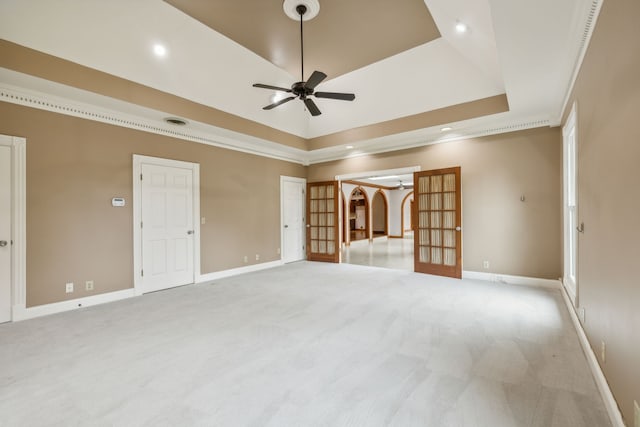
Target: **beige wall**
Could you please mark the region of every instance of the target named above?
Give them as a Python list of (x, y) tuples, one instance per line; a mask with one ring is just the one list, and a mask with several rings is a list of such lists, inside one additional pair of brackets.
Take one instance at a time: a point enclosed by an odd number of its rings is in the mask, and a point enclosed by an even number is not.
[(584, 326), (591, 345), (599, 356), (601, 343), (605, 341), (607, 350), (606, 363), (600, 363), (627, 424), (633, 426), (633, 399), (640, 401), (640, 283), (635, 269), (640, 259), (640, 229), (638, 222), (640, 207), (640, 63), (640, 26), (637, 21), (640, 16), (640, 3), (636, 0), (604, 1), (604, 3), (574, 90), (573, 99), (577, 102), (578, 184), (578, 203), (579, 221), (584, 221), (586, 231), (579, 236), (578, 259), (578, 291), (579, 305), (585, 308), (586, 320)]
[[(255, 255), (260, 254), (260, 262), (279, 260), (280, 230), (279, 175), (305, 177), (305, 167), (290, 163), (151, 134), (6, 103), (0, 103), (0, 134), (27, 137), (27, 307), (129, 288), (133, 287), (132, 241), (132, 154), (139, 154), (200, 163), (201, 215), (206, 217), (206, 224), (201, 226), (201, 272), (206, 273), (244, 266), (243, 256), (247, 254), (250, 264), (256, 264)], [(127, 199), (127, 208), (112, 208), (110, 202), (116, 196)], [(74, 294), (64, 294), (64, 284), (71, 281), (77, 285)], [(87, 293), (83, 285), (86, 280), (95, 280), (95, 291)]]
[[(559, 279), (561, 272), (561, 158), (562, 142), (560, 128), (540, 128), (530, 130), (429, 146), (413, 149), (353, 158), (309, 166), (309, 182), (331, 179), (341, 174), (417, 166), (425, 170), (456, 166), (461, 166), (463, 213), (463, 269), (473, 271), (483, 271), (551, 279)], [(490, 270), (483, 270), (483, 260), (490, 261)], [(525, 195), (525, 202), (520, 201), (520, 195)]]

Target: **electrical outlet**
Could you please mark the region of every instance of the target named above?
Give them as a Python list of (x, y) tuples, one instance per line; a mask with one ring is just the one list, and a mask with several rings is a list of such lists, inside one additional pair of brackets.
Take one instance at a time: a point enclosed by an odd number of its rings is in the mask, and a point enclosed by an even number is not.
[(65, 289), (66, 293), (73, 293), (74, 289), (74, 285), (73, 282), (68, 282), (70, 283), (66, 283), (66, 285)]
[(604, 341), (602, 341), (601, 344), (601, 359), (603, 363), (606, 363), (606, 345)]
[(246, 254), (243, 259), (244, 261), (244, 263), (248, 263), (248, 257)]
[(257, 253), (255, 256), (256, 261), (259, 261), (260, 257), (259, 253), (258, 255)]
[(94, 289), (94, 282), (91, 280), (85, 282), (85, 290), (88, 291), (93, 291)]
[(634, 427), (640, 427), (640, 407), (637, 401), (634, 400)]
[(484, 269), (488, 269), (490, 268), (490, 264), (489, 261), (485, 261), (487, 260), (483, 261), (483, 267)]
[(203, 217), (201, 219), (201, 225), (205, 225), (206, 223), (206, 219), (207, 218)]

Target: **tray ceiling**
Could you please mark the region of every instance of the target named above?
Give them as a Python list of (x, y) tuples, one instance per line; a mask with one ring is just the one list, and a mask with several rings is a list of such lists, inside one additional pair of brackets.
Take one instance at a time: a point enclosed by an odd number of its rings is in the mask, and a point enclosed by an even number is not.
[[(0, 2), (0, 39), (4, 39), (0, 68), (41, 79), (37, 81), (0, 72), (0, 84), (19, 91), (39, 90), (109, 109), (119, 104), (108, 99), (131, 103), (128, 114), (140, 107), (138, 114), (148, 121), (174, 115), (186, 118), (190, 126), (201, 134), (208, 132), (213, 141), (217, 136), (241, 140), (253, 138), (318, 153), (317, 158), (335, 158), (345, 154), (333, 149), (351, 144), (362, 153), (444, 139), (441, 128), (453, 127), (447, 135), (463, 136), (558, 123), (573, 77), (591, 30), (599, 0), (540, 0), (534, 3), (517, 0), (320, 0), (319, 16), (305, 23), (305, 74), (317, 69), (330, 75), (319, 88), (324, 91), (356, 93), (355, 102), (317, 99), (322, 115), (311, 118), (300, 102), (291, 102), (269, 112), (261, 109), (272, 101), (270, 91), (251, 87), (257, 82), (287, 87), (299, 79), (299, 25), (283, 13), (282, 0), (112, 0), (107, 2), (99, 0), (26, 0)], [(159, 58), (152, 52), (154, 44), (164, 45), (168, 54)], [(468, 25), (465, 34), (455, 31), (459, 22)]]
[[(306, 78), (314, 70), (323, 71), (331, 79), (426, 43), (441, 36), (424, 0), (322, 0), (319, 15), (304, 23), (305, 62)], [(286, 16), (283, 10), (281, 1), (249, 0), (236, 1), (220, 0), (205, 1), (199, 0), (164, 0), (185, 13), (281, 68), (296, 78), (300, 77), (300, 32), (299, 23)]]

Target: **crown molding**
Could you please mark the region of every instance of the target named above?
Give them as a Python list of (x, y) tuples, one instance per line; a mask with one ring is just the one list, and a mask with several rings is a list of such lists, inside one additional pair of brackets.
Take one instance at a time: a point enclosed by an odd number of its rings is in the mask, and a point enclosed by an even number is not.
[[(57, 113), (136, 130), (289, 162), (307, 166), (314, 164), (380, 153), (403, 150), (424, 146), (541, 127), (550, 126), (550, 121), (546, 117), (528, 115), (516, 118), (510, 113), (504, 113), (473, 119), (451, 124), (457, 131), (443, 135), (439, 126), (354, 143), (358, 150), (345, 150), (343, 145), (308, 151), (232, 131), (207, 124), (187, 119), (188, 125), (182, 126), (170, 125), (160, 118), (173, 116), (172, 114), (146, 108), (85, 91), (79, 96), (74, 88), (63, 92), (63, 96), (41, 90), (37, 90), (0, 81), (0, 101)], [(66, 96), (83, 99), (79, 101)], [(26, 84), (30, 81), (27, 75)]]
[[(183, 126), (170, 125), (162, 120), (152, 119), (121, 111), (102, 107), (84, 102), (80, 102), (47, 93), (27, 89), (0, 82), (0, 101), (57, 113), (155, 134), (256, 155), (304, 165), (308, 164), (306, 151), (245, 135), (239, 134), (223, 129), (189, 120), (187, 125)], [(167, 117), (173, 115), (159, 112), (158, 116)], [(92, 95), (96, 98), (101, 95)]]
[(568, 106), (583, 62), (601, 10), (604, 0), (591, 0), (591, 5), (587, 16), (584, 25), (582, 36), (577, 42), (579, 44), (574, 51), (578, 52), (571, 77), (568, 83), (565, 92), (562, 103), (558, 112), (553, 117), (552, 126), (560, 126)]
[[(308, 160), (308, 164), (314, 164), (395, 151), (405, 150), (430, 145), (458, 141), (473, 138), (482, 137), (536, 128), (551, 126), (548, 118), (537, 116), (526, 116), (521, 118), (511, 119), (497, 118), (491, 119), (481, 118), (482, 124), (472, 125), (455, 133), (442, 135), (439, 127), (432, 128), (395, 136), (357, 143), (363, 147), (346, 153), (343, 146), (310, 151)], [(456, 125), (464, 126), (465, 123), (472, 123), (472, 120), (451, 125), (457, 127)]]

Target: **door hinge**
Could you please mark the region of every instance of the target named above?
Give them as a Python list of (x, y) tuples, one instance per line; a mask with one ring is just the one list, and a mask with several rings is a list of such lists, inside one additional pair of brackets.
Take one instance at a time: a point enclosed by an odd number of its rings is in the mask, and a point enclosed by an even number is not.
[(144, 275), (144, 273), (142, 269), (141, 271), (141, 277), (145, 276)]
[(140, 177), (141, 182), (143, 179), (143, 175), (141, 172)]
[(142, 220), (140, 224), (141, 228), (143, 228), (143, 224)]

